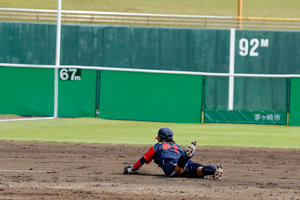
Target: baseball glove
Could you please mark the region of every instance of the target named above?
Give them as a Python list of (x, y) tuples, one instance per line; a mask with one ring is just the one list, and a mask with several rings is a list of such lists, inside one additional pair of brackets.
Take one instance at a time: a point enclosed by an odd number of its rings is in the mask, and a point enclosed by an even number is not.
[(138, 174), (138, 173), (135, 169), (135, 171), (132, 170), (132, 166), (134, 165), (127, 165), (129, 166), (125, 166), (123, 172), (123, 174)]

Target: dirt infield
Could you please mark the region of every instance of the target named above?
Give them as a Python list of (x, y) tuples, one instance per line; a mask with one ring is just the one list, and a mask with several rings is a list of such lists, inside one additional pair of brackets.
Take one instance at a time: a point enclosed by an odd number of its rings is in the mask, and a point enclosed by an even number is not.
[(168, 178), (164, 176), (162, 171), (153, 163), (142, 167), (140, 175), (122, 175), (122, 169), (125, 163), (139, 158), (149, 147), (145, 146), (106, 145), (84, 144), (40, 143), (15, 142), (1, 142), (0, 143), (0, 199), (122, 199), (203, 199), (207, 200), (218, 199), (245, 199), (300, 199), (300, 150), (295, 150), (232, 148), (199, 147), (197, 154), (193, 160), (206, 164), (213, 164), (222, 163), (226, 174), (222, 180), (175, 178)]

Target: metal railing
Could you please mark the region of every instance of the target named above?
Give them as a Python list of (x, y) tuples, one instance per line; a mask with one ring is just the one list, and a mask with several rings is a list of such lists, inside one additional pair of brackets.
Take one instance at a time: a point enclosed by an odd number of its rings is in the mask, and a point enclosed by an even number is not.
[[(274, 30), (300, 30), (300, 18), (274, 18), (252, 17), (217, 16), (191, 15), (154, 14), (144, 13), (132, 13), (110, 12), (82, 11), (62, 10), (62, 21), (65, 23), (77, 23), (100, 24), (117, 24), (130, 25), (153, 26), (187, 27), (212, 28), (236, 28), (251, 29)], [(57, 10), (33, 9), (1, 8), (0, 8), (0, 20), (11, 21), (23, 21), (46, 22), (56, 22), (57, 18)]]

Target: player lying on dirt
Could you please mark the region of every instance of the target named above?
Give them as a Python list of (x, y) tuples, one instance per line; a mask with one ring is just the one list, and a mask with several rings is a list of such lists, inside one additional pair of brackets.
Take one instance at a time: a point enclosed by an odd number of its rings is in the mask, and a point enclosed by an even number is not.
[(158, 136), (155, 138), (159, 141), (147, 151), (144, 155), (132, 165), (124, 167), (124, 174), (137, 174), (137, 170), (145, 163), (149, 164), (153, 159), (156, 164), (161, 167), (167, 177), (196, 177), (203, 178), (210, 175), (213, 179), (220, 179), (223, 174), (223, 170), (221, 165), (214, 166), (210, 165), (203, 165), (199, 163), (194, 162), (190, 160), (194, 155), (196, 151), (196, 142), (193, 142), (188, 146), (184, 152), (179, 145), (174, 142), (173, 137), (173, 132), (168, 128), (161, 128), (158, 133)]

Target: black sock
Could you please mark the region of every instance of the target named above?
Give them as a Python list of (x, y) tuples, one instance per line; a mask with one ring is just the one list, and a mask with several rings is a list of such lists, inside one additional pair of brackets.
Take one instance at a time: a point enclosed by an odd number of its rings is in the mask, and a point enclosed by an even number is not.
[(207, 165), (202, 168), (202, 172), (203, 176), (212, 175), (216, 174), (215, 173), (216, 167), (215, 167), (211, 165)]

